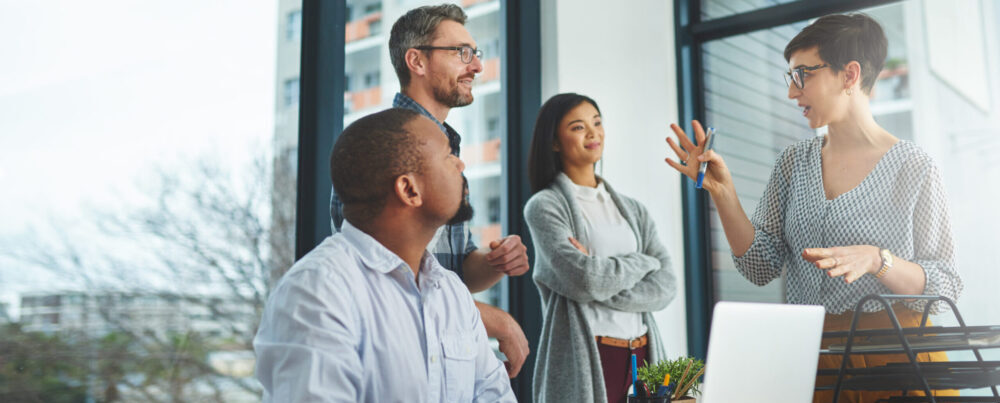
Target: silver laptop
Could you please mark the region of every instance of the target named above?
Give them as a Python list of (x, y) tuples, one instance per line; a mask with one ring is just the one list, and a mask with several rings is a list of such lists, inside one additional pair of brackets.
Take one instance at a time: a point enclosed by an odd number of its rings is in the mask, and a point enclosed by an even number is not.
[(718, 302), (714, 308), (706, 365), (706, 370), (700, 403), (753, 403), (757, 402), (778, 403), (800, 403), (812, 401), (825, 310), (823, 306), (726, 302)]

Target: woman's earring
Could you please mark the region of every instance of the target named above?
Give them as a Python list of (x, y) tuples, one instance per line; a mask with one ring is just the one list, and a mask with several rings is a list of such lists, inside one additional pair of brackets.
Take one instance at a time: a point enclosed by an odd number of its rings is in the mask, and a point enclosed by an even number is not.
[(849, 96), (851, 96), (853, 92), (853, 89), (850, 89), (850, 88), (846, 90), (846, 94)]

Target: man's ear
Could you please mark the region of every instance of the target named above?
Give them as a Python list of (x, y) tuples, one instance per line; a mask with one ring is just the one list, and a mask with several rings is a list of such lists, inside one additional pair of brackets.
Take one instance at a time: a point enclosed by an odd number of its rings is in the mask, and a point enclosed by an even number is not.
[(861, 67), (859, 62), (855, 61), (851, 61), (846, 65), (844, 69), (845, 77), (845, 89), (850, 89), (855, 87), (855, 85), (859, 84), (861, 80)]
[(422, 205), (422, 194), (418, 182), (413, 174), (405, 174), (397, 177), (394, 183), (394, 196), (403, 204), (410, 207), (418, 207)]
[(413, 76), (422, 76), (426, 75), (428, 62), (424, 52), (417, 49), (409, 48), (404, 55), (404, 59), (408, 68)]

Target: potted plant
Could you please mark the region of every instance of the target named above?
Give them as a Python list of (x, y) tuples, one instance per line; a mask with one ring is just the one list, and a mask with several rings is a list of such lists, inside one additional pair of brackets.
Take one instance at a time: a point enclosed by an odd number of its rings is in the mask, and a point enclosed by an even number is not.
[(885, 63), (884, 69), (878, 74), (876, 87), (873, 90), (870, 98), (875, 99), (878, 87), (888, 88), (892, 88), (892, 99), (903, 99), (909, 97), (908, 76), (908, 67), (906, 59), (896, 57), (888, 59)]
[(638, 379), (648, 385), (651, 390), (656, 390), (663, 382), (666, 375), (670, 374), (670, 383), (675, 385), (670, 402), (695, 403), (696, 399), (692, 395), (700, 395), (701, 377), (705, 370), (704, 361), (689, 357), (679, 357), (672, 360), (666, 359), (654, 364), (648, 363), (638, 369)]

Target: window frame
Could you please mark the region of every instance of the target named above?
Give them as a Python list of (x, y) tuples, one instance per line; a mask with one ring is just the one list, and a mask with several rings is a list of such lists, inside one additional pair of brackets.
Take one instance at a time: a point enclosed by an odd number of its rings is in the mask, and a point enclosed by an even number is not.
[(299, 81), (300, 90), (299, 113), (297, 193), (295, 232), (295, 257), (297, 261), (331, 234), (328, 205), (332, 186), (329, 171), (329, 154), (336, 138), (343, 130), (345, 59), (345, 47), (346, 1), (303, 0), (302, 11), (301, 59)]
[[(675, 32), (675, 51), (677, 63), (678, 117), (681, 122), (689, 122), (694, 119), (703, 120), (706, 115), (704, 91), (702, 45), (707, 42), (792, 23), (829, 14), (846, 12), (899, 2), (903, 0), (828, 0), (820, 2), (803, 0), (782, 4), (705, 21), (701, 20), (701, 0), (676, 0), (674, 4)], [(711, 269), (710, 211), (706, 194), (697, 190), (691, 180), (681, 182), (685, 263), (684, 261), (687, 321), (688, 355), (702, 359), (706, 359), (711, 319), (711, 312), (715, 302), (714, 285)]]
[[(299, 113), (299, 141), (295, 251), (296, 261), (330, 235), (329, 197), (331, 189), (328, 158), (333, 144), (343, 129), (345, 60), (345, 28), (348, 10), (345, 1), (302, 0), (302, 44)], [(533, 248), (522, 211), (531, 194), (526, 177), (526, 165), (534, 120), (541, 105), (541, 45), (540, 0), (500, 0), (504, 40), (507, 45), (502, 51), (501, 90), (507, 109), (506, 119), (500, 122), (501, 142), (504, 146), (501, 157), (506, 198), (501, 201), (500, 210), (503, 233), (519, 235), (527, 247), (530, 261), (534, 261)], [(522, 327), (529, 341), (529, 348), (536, 352), (541, 328), (541, 304), (537, 289), (528, 275), (509, 278), (509, 312)], [(518, 377), (512, 379), (512, 386), (519, 402), (530, 402), (534, 360), (529, 356)]]

